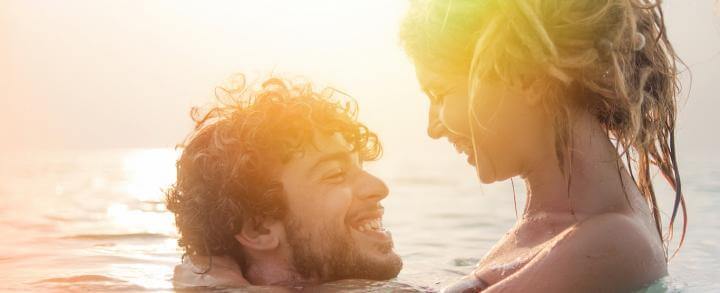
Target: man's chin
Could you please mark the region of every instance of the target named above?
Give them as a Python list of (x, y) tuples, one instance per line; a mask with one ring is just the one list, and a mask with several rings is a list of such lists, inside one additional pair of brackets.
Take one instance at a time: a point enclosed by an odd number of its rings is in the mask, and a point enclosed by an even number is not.
[(396, 277), (399, 273), (403, 267), (403, 263), (400, 257), (392, 250), (379, 257), (375, 262), (374, 271), (365, 279), (378, 280), (388, 280)]
[(403, 263), (401, 259), (394, 250), (394, 245), (390, 232), (385, 230), (379, 231), (358, 231), (353, 229), (351, 234), (354, 241), (353, 250), (354, 248), (355, 263), (350, 265), (358, 266), (357, 275), (351, 278), (358, 278), (374, 280), (387, 280), (396, 277), (402, 268)]
[(356, 251), (356, 256), (352, 263), (348, 263), (347, 265), (353, 267), (348, 275), (342, 276), (336, 279), (362, 279), (382, 281), (394, 278), (398, 275), (402, 268), (403, 264), (401, 258), (392, 250), (386, 253), (380, 253), (376, 251), (369, 252), (363, 251)]
[(293, 265), (303, 276), (316, 276), (323, 282), (334, 281), (344, 279), (388, 280), (397, 276), (402, 267), (402, 262), (400, 258), (393, 250), (393, 244), (392, 237), (389, 232), (382, 229), (375, 229), (371, 231), (367, 229), (357, 229), (349, 227), (341, 227), (335, 230), (321, 230), (313, 236), (301, 232), (301, 225), (292, 226), (288, 230), (288, 238), (293, 254)]

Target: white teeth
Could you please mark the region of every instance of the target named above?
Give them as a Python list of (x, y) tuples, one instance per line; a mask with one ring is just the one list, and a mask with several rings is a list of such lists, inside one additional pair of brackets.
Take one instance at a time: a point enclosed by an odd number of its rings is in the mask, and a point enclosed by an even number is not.
[(356, 227), (356, 230), (363, 232), (374, 230), (381, 230), (383, 229), (382, 222), (380, 218), (370, 220), (360, 224)]

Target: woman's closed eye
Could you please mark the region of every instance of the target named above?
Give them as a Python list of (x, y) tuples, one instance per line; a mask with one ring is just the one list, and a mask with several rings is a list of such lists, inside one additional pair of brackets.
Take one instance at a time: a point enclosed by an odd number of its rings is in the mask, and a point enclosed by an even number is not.
[(434, 105), (442, 104), (443, 100), (444, 100), (445, 94), (443, 93), (438, 94), (438, 93), (432, 90), (428, 90), (427, 92), (426, 90), (426, 94), (430, 100), (431, 104), (436, 104)]
[(429, 98), (432, 104), (436, 104), (438, 105), (443, 103), (445, 98), (459, 88), (459, 85), (454, 85), (445, 89), (430, 89), (426, 90), (426, 94)]
[(442, 104), (444, 100), (445, 96), (446, 95), (436, 95), (432, 97), (431, 98), (431, 102), (435, 104)]

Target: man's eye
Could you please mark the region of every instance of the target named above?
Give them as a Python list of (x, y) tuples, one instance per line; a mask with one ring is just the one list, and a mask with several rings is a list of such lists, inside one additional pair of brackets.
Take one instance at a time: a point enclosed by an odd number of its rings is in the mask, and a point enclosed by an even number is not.
[(322, 179), (331, 181), (336, 182), (344, 180), (346, 173), (344, 169), (339, 169), (330, 173)]

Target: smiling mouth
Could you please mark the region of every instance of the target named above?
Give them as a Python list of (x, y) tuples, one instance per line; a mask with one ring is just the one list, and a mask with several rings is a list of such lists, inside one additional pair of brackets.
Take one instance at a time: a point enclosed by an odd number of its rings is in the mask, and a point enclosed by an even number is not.
[(384, 242), (392, 241), (389, 230), (384, 227), (382, 221), (384, 211), (381, 206), (379, 209), (363, 212), (354, 218), (349, 225), (351, 229), (363, 235), (376, 240)]
[(383, 218), (379, 217), (378, 218), (374, 218), (362, 220), (356, 223), (352, 227), (356, 230), (360, 232), (373, 231), (386, 231), (382, 224), (382, 219)]
[(467, 143), (461, 142), (457, 140), (450, 140), (450, 143), (455, 147), (456, 151), (460, 154), (465, 154), (467, 157), (467, 162), (471, 165), (475, 166), (476, 165), (474, 153), (473, 148)]

